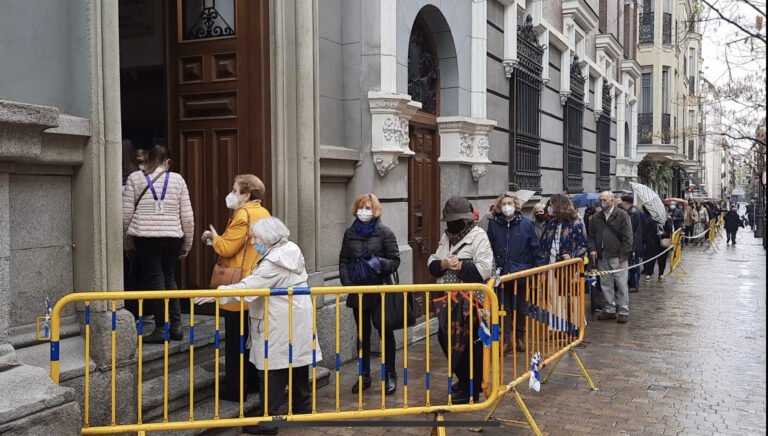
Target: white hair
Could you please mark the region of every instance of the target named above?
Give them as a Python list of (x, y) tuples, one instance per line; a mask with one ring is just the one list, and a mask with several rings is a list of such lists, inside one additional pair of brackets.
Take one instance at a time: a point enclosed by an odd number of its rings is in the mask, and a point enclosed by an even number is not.
[(251, 226), (251, 231), (254, 236), (259, 238), (264, 243), (268, 245), (274, 245), (282, 240), (287, 240), (290, 235), (290, 231), (283, 223), (280, 219), (273, 217), (267, 217), (258, 221)]

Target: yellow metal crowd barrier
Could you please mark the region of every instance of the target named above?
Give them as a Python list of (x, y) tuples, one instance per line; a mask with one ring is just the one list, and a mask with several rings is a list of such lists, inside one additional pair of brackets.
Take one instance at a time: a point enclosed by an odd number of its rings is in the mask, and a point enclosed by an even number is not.
[[(485, 418), (518, 424), (528, 424), (538, 436), (541, 432), (518, 390), (519, 386), (529, 381), (531, 374), (530, 366), (533, 359), (541, 358), (537, 368), (541, 370), (550, 367), (540, 382), (545, 383), (554, 372), (562, 358), (568, 354), (572, 356), (592, 391), (597, 389), (574, 349), (584, 340), (586, 320), (585, 307), (585, 284), (584, 277), (585, 265), (583, 259), (572, 259), (503, 276), (496, 283), (490, 282), (489, 286), (496, 285), (501, 303), (500, 349), (504, 351), (507, 340), (511, 342), (511, 353), (500, 357), (500, 392)], [(493, 416), (503, 399), (511, 392), (526, 418), (526, 422)], [(513, 307), (506, 307), (501, 296), (503, 292), (512, 293)], [(518, 358), (518, 330), (523, 332), (524, 353)], [(510, 329), (503, 328), (511, 321)], [(508, 375), (511, 380), (505, 384)]]
[[(350, 287), (323, 287), (276, 289), (83, 292), (66, 295), (54, 305), (50, 320), (51, 379), (58, 384), (60, 379), (60, 322), (63, 309), (70, 304), (82, 303), (84, 307), (85, 362), (82, 434), (104, 434), (234, 427), (253, 425), (263, 422), (292, 421), (296, 422), (383, 418), (421, 414), (434, 414), (439, 426), (444, 413), (482, 411), (498, 404), (498, 396), (518, 385), (516, 381), (502, 388), (499, 313), (498, 299), (492, 288), (482, 284), (445, 284), (441, 285), (407, 285)], [(403, 376), (402, 397), (398, 400), (385, 397), (382, 375), (380, 402), (359, 390), (356, 402), (346, 397), (340, 384), (341, 368), (340, 345), (340, 297), (359, 298), (358, 315), (362, 320), (363, 295), (381, 295), (381, 324), (385, 326), (386, 294), (402, 293), (405, 299), (411, 293), (423, 293), (427, 299), (444, 294), (451, 296), (461, 293), (469, 298), (469, 307), (474, 307), (473, 299), (482, 297), (485, 310), (478, 310), (479, 318), (469, 316), (470, 333), (478, 328), (477, 322), (484, 321), (492, 336), (488, 351), (484, 383), (485, 400), (474, 402), (470, 396), (469, 404), (453, 404), (451, 390), (452, 379), (451, 362), (452, 336), (448, 328), (448, 359), (430, 357), (430, 312), (426, 310), (426, 354), (423, 360), (425, 381), (422, 386), (409, 386), (408, 328), (404, 325), (403, 332), (402, 368)], [(121, 393), (117, 391), (117, 312), (120, 300), (137, 300), (140, 322), (144, 303), (151, 300), (164, 300), (165, 317), (164, 324), (156, 321), (158, 328), (164, 328), (163, 363), (163, 410), (161, 422), (146, 422), (142, 417), (143, 345), (142, 327), (137, 330), (137, 401), (135, 418), (118, 415), (117, 398)], [(272, 416), (268, 413), (269, 395), (262, 400), (264, 411), (260, 416), (246, 416), (243, 402), (245, 349), (244, 342), (248, 336), (244, 329), (244, 322), (249, 306), (242, 298), (250, 296), (263, 297), (265, 326), (264, 351), (265, 393), (269, 370), (269, 301), (278, 298), (288, 299), (289, 312), (286, 321), (289, 339), (288, 360), (288, 411), (286, 415)], [(577, 285), (583, 266), (580, 260), (561, 263), (559, 267), (538, 269), (525, 276), (531, 289), (525, 291), (538, 313), (558, 314), (570, 323), (567, 331), (557, 332), (544, 326), (543, 318), (528, 317), (526, 339), (532, 349), (540, 349), (549, 362), (557, 360), (583, 338), (583, 284)], [(220, 300), (226, 297), (240, 297), (240, 389), (239, 416), (235, 418), (219, 418), (219, 336)], [(91, 305), (99, 300), (109, 302), (108, 309), (111, 314), (111, 365), (110, 424), (90, 424), (91, 401), (90, 368)], [(201, 418), (195, 415), (194, 341), (195, 315), (194, 299), (200, 297), (215, 297), (215, 357), (214, 413), (212, 418)], [(186, 419), (173, 422), (169, 417), (169, 297), (189, 300), (189, 410)], [(293, 372), (293, 299), (299, 296), (309, 296), (312, 300), (312, 413), (296, 413), (292, 410)], [(335, 407), (322, 408), (318, 406), (316, 381), (317, 319), (317, 300), (319, 296), (335, 296)], [(469, 364), (470, 386), (484, 371)], [(541, 275), (554, 274), (561, 287), (547, 288), (544, 283), (553, 283)], [(358, 346), (358, 383), (362, 386), (362, 352)], [(447, 298), (448, 322), (450, 327), (452, 298)], [(522, 381), (527, 376), (514, 369), (514, 376)], [(566, 300), (557, 303), (549, 292)], [(474, 346), (468, 348), (471, 363)], [(385, 355), (383, 348), (381, 354), (383, 372)], [(362, 336), (362, 322), (358, 334)], [(416, 368), (421, 369), (421, 358)]]
[(683, 284), (684, 280), (683, 276), (687, 274), (681, 264), (682, 252), (682, 242), (683, 238), (682, 233), (683, 229), (679, 229), (672, 233), (671, 244), (673, 248), (669, 257), (670, 273), (674, 273)]

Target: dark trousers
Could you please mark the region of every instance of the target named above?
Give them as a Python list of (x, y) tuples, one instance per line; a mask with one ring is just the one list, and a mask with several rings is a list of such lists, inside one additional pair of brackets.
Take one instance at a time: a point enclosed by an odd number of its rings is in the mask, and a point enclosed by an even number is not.
[(738, 230), (729, 231), (727, 230), (726, 229), (727, 243), (730, 242), (736, 243), (736, 234)]
[[(516, 331), (518, 339), (523, 337), (525, 329), (525, 320), (524, 316), (526, 307), (526, 279), (522, 278), (504, 284), (504, 289), (501, 303), (504, 305), (504, 309), (507, 313), (504, 322), (504, 332), (506, 336), (505, 340), (511, 340), (511, 334), (513, 323), (513, 313), (516, 313)], [(515, 294), (515, 282), (517, 285), (517, 294)]]
[[(473, 371), (470, 373), (470, 344), (466, 343), (465, 350), (461, 355), (458, 360), (455, 372), (458, 380), (460, 391), (470, 394), (470, 376), (473, 380), (473, 386), (472, 393), (474, 401), (478, 401), (480, 392), (482, 388), (483, 360), (483, 347), (482, 343), (479, 339), (477, 332), (478, 321), (474, 311), (469, 315), (476, 317), (473, 321), (473, 330), (467, 341), (471, 341), (474, 348), (472, 357), (473, 363)], [(467, 327), (470, 325), (467, 319)]]
[[(264, 402), (265, 398), (264, 386), (263, 382), (260, 388), (260, 393), (262, 401), (262, 405), (260, 409), (254, 411), (254, 415), (259, 416), (263, 414), (263, 408), (266, 403), (269, 416), (283, 415), (287, 414), (287, 394), (286, 389), (289, 379), (289, 368), (284, 369), (272, 370), (268, 370), (268, 396), (266, 399), (268, 403)], [(296, 414), (302, 414), (311, 413), (311, 388), (309, 378), (309, 365), (293, 368), (292, 392), (292, 412)], [(267, 423), (263, 423), (258, 426), (261, 428), (273, 428)], [(264, 371), (259, 370), (258, 374), (261, 379), (264, 380)]]
[[(380, 305), (366, 304), (365, 298), (369, 295), (363, 296), (362, 323), (362, 338), (358, 338), (358, 350), (362, 345), (363, 373), (370, 376), (370, 371), (371, 347), (370, 338), (372, 331), (372, 318), (374, 310), (381, 310)], [(388, 375), (397, 375), (395, 367), (396, 346), (394, 332), (392, 329), (385, 328), (384, 334), (385, 356), (385, 369)], [(357, 308), (353, 308), (354, 319), (359, 333), (360, 323), (359, 316)], [(378, 295), (374, 296), (370, 296), (379, 299)], [(381, 333), (379, 330), (379, 338)]]
[[(641, 267), (637, 266), (629, 270), (628, 279), (628, 288), (639, 288), (641, 271)], [(629, 264), (634, 265), (643, 261), (637, 254), (629, 257)]]
[[(661, 255), (654, 261), (649, 262), (644, 265), (644, 269), (643, 273), (648, 276), (653, 275), (654, 271), (655, 265), (658, 264), (659, 270), (659, 276), (663, 275), (665, 270), (669, 251), (668, 251)], [(662, 250), (664, 249), (660, 247), (653, 250), (648, 250), (652, 252), (647, 254), (649, 258), (653, 257), (659, 254)]]
[[(175, 276), (176, 264), (182, 242), (181, 238), (138, 238), (134, 239), (136, 250), (134, 262), (136, 286), (141, 290), (178, 290)], [(146, 302), (146, 313), (154, 315), (156, 327), (161, 326), (165, 320), (163, 300), (152, 300)], [(180, 304), (178, 299), (172, 298), (169, 301), (169, 318), (172, 326), (180, 326), (181, 322)]]
[[(684, 231), (684, 235), (687, 237), (691, 237), (693, 236), (694, 226), (690, 225), (692, 226), (686, 226)], [(692, 242), (692, 240), (685, 238), (683, 242), (686, 245)]]
[[(240, 383), (240, 340), (239, 338), (240, 316), (239, 312), (224, 311), (225, 331), (225, 384), (220, 394), (221, 398), (233, 401), (239, 401)], [(247, 398), (247, 392), (258, 392), (260, 389), (260, 382), (256, 368), (249, 360), (249, 355), (247, 349), (244, 358), (244, 399)], [(246, 305), (246, 311), (244, 315), (244, 335), (247, 337), (250, 330), (250, 323)]]

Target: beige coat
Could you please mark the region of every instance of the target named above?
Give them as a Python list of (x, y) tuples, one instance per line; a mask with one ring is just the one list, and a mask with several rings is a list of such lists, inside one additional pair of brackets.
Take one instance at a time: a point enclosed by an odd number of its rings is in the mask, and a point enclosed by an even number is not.
[[(248, 289), (306, 287), (308, 276), (306, 272), (303, 255), (300, 249), (295, 243), (288, 241), (281, 241), (271, 248), (250, 275), (237, 284), (219, 287), (219, 289)], [(269, 323), (268, 352), (269, 370), (288, 368), (289, 342), (289, 296), (270, 296), (268, 306)], [(293, 334), (292, 343), (294, 368), (312, 364), (312, 327), (313, 317), (311, 296), (307, 295), (293, 296), (292, 313)], [(264, 297), (244, 297), (245, 301), (249, 303), (250, 331), (250, 361), (260, 370), (264, 370), (264, 349), (266, 328), (264, 312)], [(316, 349), (316, 362), (322, 361), (322, 355), (318, 341)], [(239, 298), (221, 298), (221, 304), (239, 301)]]
[[(136, 206), (134, 204), (148, 183), (142, 171), (135, 171), (128, 176), (123, 192), (123, 228), (125, 236), (148, 238), (183, 238), (182, 251), (189, 252), (192, 246), (194, 230), (194, 217), (187, 186), (185, 181), (180, 174), (171, 171), (162, 213), (155, 213), (155, 200), (149, 188)], [(158, 177), (154, 185), (158, 198), (162, 196), (162, 192), (165, 176)], [(164, 170), (159, 166), (149, 177), (153, 179)]]
[[(440, 260), (457, 248), (466, 242), (468, 243), (456, 254), (459, 259), (472, 259), (479, 273), (485, 282), (491, 277), (493, 269), (494, 258), (490, 243), (486, 233), (482, 228), (476, 226), (455, 246), (449, 246), (449, 238), (443, 233), (436, 252), (429, 257), (427, 265), (431, 264), (434, 260)], [(442, 283), (442, 278), (438, 278), (436, 283)]]

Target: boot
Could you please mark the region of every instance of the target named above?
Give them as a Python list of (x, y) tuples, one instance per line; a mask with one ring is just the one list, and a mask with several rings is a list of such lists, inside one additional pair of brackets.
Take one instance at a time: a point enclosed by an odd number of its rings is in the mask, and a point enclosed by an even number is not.
[(386, 378), (385, 387), (385, 393), (387, 396), (392, 395), (396, 392), (397, 382), (397, 376), (394, 374), (388, 374)]
[[(362, 390), (364, 391), (370, 388), (371, 384), (371, 379), (370, 374), (363, 374), (362, 378), (363, 382), (363, 386)], [(356, 381), (352, 387), (352, 393), (356, 393), (355, 394), (359, 392), (359, 381), (360, 380)]]
[[(164, 326), (156, 326), (155, 330), (148, 336), (144, 337), (143, 342), (150, 344), (161, 344), (165, 342)], [(179, 341), (183, 339), (183, 335), (182, 326), (180, 323), (172, 323), (169, 329), (169, 340)]]

